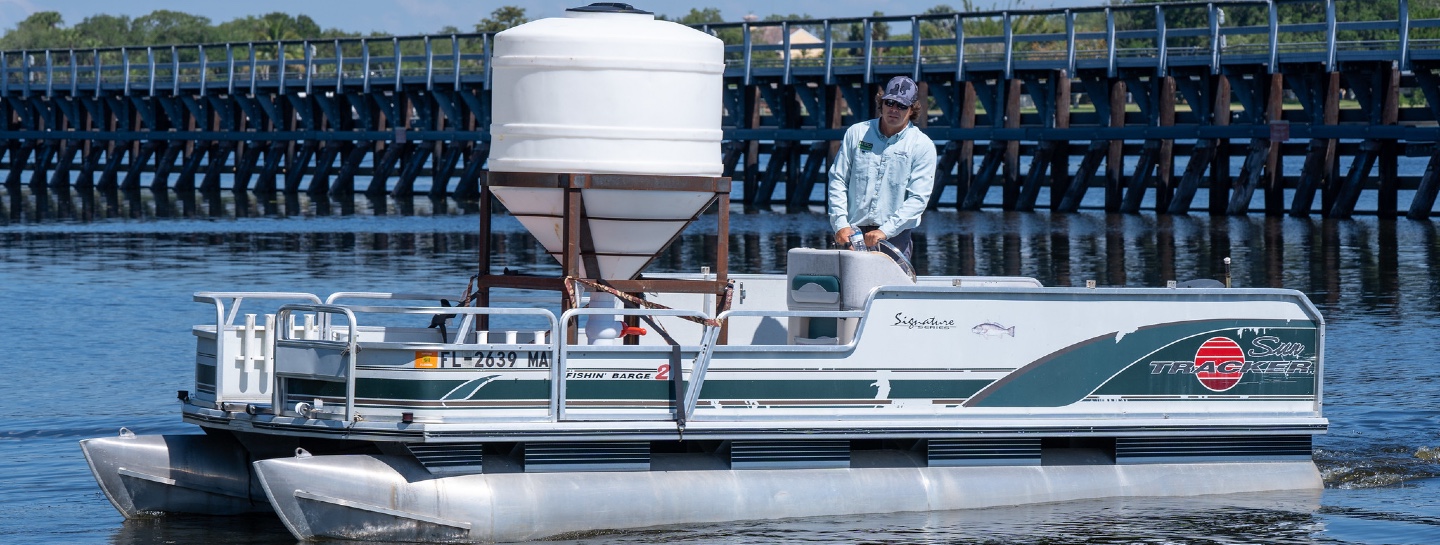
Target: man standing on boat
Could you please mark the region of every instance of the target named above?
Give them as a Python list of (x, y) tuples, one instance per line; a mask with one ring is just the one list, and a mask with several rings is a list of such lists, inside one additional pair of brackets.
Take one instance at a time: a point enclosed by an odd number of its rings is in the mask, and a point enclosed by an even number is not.
[(931, 195), (936, 167), (935, 144), (912, 123), (927, 111), (922, 101), (918, 101), (918, 87), (911, 78), (899, 76), (890, 80), (876, 100), (880, 116), (851, 126), (846, 132), (838, 152), (829, 168), (828, 199), (829, 220), (837, 244), (845, 248), (853, 232), (862, 232), (866, 247), (875, 247), (883, 239), (896, 246), (908, 261), (914, 251), (910, 231), (918, 225)]

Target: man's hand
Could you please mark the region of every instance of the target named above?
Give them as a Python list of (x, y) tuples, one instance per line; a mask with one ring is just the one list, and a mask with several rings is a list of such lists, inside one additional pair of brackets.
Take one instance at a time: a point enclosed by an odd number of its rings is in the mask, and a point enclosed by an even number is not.
[(854, 232), (854, 228), (850, 226), (846, 226), (835, 233), (835, 243), (842, 248), (848, 246), (850, 235)]
[(867, 247), (874, 248), (878, 247), (879, 241), (889, 238), (879, 229), (874, 229), (864, 234), (865, 242)]

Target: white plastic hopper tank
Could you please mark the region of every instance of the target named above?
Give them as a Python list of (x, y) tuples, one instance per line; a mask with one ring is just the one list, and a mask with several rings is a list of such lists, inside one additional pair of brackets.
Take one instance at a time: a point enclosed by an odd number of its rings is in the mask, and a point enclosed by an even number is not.
[[(488, 166), (491, 173), (573, 173), (697, 177), (721, 176), (723, 43), (718, 38), (622, 4), (605, 3), (567, 10), (566, 17), (537, 20), (496, 34), (493, 54), (491, 149)], [(583, 189), (582, 195), (600, 271), (581, 270), (585, 278), (632, 279), (709, 201), (715, 192), (653, 190)], [(491, 185), (491, 191), (556, 258), (560, 257), (563, 189)]]

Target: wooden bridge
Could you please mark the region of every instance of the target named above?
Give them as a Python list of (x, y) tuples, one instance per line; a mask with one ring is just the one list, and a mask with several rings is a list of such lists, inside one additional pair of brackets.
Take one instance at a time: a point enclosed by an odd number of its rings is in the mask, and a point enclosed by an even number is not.
[[(1200, 208), (1216, 214), (1352, 215), (1363, 192), (1374, 191), (1378, 214), (1428, 218), (1440, 188), (1435, 172), (1440, 161), (1440, 18), (1411, 18), (1410, 0), (1392, 0), (1394, 20), (1338, 21), (1336, 0), (1241, 0), (1203, 3), (1132, 4), (1081, 8), (696, 25), (726, 40), (724, 164), (741, 185), (745, 206), (804, 209), (823, 196), (825, 166), (847, 125), (873, 116), (875, 90), (893, 75), (907, 75), (918, 81), (933, 107), (920, 124), (938, 145), (939, 173), (931, 207), (1078, 210), (1088, 191), (1101, 191), (1107, 212), (1181, 214)], [(489, 146), (491, 34), (0, 52), (0, 167), (11, 202), (6, 216), (17, 219), (27, 199), (48, 199), (49, 191), (132, 192), (218, 193), (223, 189), (263, 196), (306, 193), (319, 200), (364, 194), (410, 198), (426, 176), (431, 198), (473, 201), (482, 194)], [(1399, 171), (1403, 155), (1429, 159), (1423, 174)], [(1299, 176), (1284, 176), (1285, 161), (1300, 162)]]

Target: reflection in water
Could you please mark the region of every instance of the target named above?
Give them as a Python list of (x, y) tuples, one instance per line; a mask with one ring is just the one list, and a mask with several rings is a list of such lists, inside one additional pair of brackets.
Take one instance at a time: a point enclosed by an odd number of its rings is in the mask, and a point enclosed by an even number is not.
[(37, 224), (58, 221), (90, 223), (96, 221), (124, 219), (134, 220), (191, 218), (226, 219), (261, 217), (312, 217), (364, 215), (381, 216), (393, 214), (402, 216), (472, 214), (478, 209), (473, 202), (455, 202), (446, 198), (431, 198), (428, 194), (404, 198), (358, 194), (340, 198), (313, 198), (307, 194), (280, 192), (265, 194), (251, 192), (178, 190), (165, 188), (137, 188), (126, 190), (65, 185), (52, 189), (44, 185), (32, 186), (18, 184), (7, 187), (6, 198), (0, 198), (0, 225), (11, 223)]
[[(1100, 286), (1163, 286), (1167, 280), (1225, 279), (1224, 258), (1232, 258), (1231, 273), (1235, 287), (1299, 288), (1321, 307), (1334, 307), (1350, 297), (1358, 310), (1396, 314), (1405, 298), (1425, 297), (1432, 311), (1440, 301), (1440, 280), (1429, 274), (1440, 266), (1440, 237), (1431, 223), (1405, 220), (1342, 220), (1263, 217), (1155, 216), (1084, 214), (1054, 215), (1007, 212), (931, 213), (915, 236), (915, 268), (919, 274), (1030, 276), (1049, 286), (1083, 286), (1088, 279)], [(820, 215), (780, 216), (732, 215), (730, 271), (740, 273), (784, 272), (788, 248), (832, 246)], [(345, 241), (354, 234), (313, 232), (233, 233), (223, 232), (184, 242), (202, 244), (216, 240), (244, 245), (248, 239), (280, 240), (288, 250), (305, 256), (337, 247), (370, 252), (394, 252), (393, 241), (416, 237), (409, 233), (381, 233), (373, 240)], [(532, 238), (513, 223), (492, 233), (495, 267), (528, 274), (554, 274), (558, 267)], [(705, 266), (714, 267), (715, 236), (703, 221), (683, 234), (650, 266), (650, 272), (694, 272)], [(192, 218), (199, 203), (195, 194), (136, 200), (133, 192), (119, 205), (124, 217)], [(429, 249), (443, 254), (474, 247), (470, 221), (447, 222), (452, 232), (432, 232), (421, 217), (404, 224), (406, 229), (425, 234), (441, 247)], [(303, 194), (256, 202), (245, 195), (227, 193), (203, 197), (210, 206), (220, 205), (240, 216), (264, 215), (266, 206), (307, 206)], [(91, 192), (80, 192), (79, 208), (49, 207), (43, 214), (106, 218), (117, 203), (97, 204)], [(18, 241), (31, 237), (96, 236), (65, 229), (25, 229), (2, 232), (0, 240)], [(22, 218), (42, 215), (32, 199)], [(162, 233), (142, 235), (162, 239), (187, 235)], [(1409, 292), (1404, 288), (1418, 284), (1424, 292)]]
[[(1068, 215), (1058, 215), (1053, 218), (1055, 226), (1050, 230), (1048, 240), (1037, 235), (1037, 247), (1043, 248), (1045, 244), (1049, 244), (1049, 252), (1040, 252), (1039, 259), (1044, 260), (1048, 258), (1049, 263), (1042, 264), (1041, 270), (1051, 270), (1054, 285), (1071, 285), (1071, 270), (1070, 266), (1071, 256), (1068, 231), (1069, 219)], [(969, 274), (974, 274), (973, 268)]]
[(1340, 294), (1339, 285), (1339, 275), (1331, 274), (1326, 274), (1326, 271), (1339, 271), (1340, 261), (1339, 222), (1335, 221), (1322, 221), (1321, 226), (1321, 240), (1319, 245), (1311, 251), (1319, 258), (1312, 261), (1312, 264), (1319, 264), (1321, 268), (1313, 271), (1311, 292), (1318, 294), (1324, 303), (1333, 305), (1338, 302)]
[[(1225, 279), (1224, 258), (1232, 258), (1231, 273), (1235, 287), (1299, 288), (1321, 307), (1333, 308), (1349, 297), (1361, 311), (1397, 314), (1405, 298), (1424, 297), (1431, 311), (1440, 303), (1440, 280), (1430, 273), (1440, 266), (1440, 240), (1433, 223), (1404, 220), (1340, 220), (1249, 216), (1237, 217), (1017, 213), (1016, 212), (931, 212), (915, 235), (915, 268), (919, 274), (1030, 276), (1049, 286), (1083, 286), (1088, 279), (1100, 286), (1163, 286), (1167, 280)], [(280, 207), (310, 209), (307, 196), (276, 194), (275, 199), (252, 201), (246, 192), (207, 195), (161, 192), (78, 192), (79, 207), (59, 206), (67, 191), (37, 191), (18, 215), (23, 218), (70, 216), (71, 220), (176, 218), (193, 221), (201, 203), (231, 211), (238, 217), (265, 216)], [(733, 214), (729, 270), (739, 273), (784, 272), (788, 248), (832, 246), (821, 215)], [(204, 236), (230, 244), (252, 238), (283, 240), (282, 246), (305, 256), (336, 247), (378, 252), (394, 251), (389, 238), (404, 239), (414, 234), (386, 234), (373, 241), (344, 242), (350, 233), (224, 233)], [(493, 233), (495, 267), (528, 274), (554, 274), (558, 267), (535, 241), (512, 222)], [(650, 267), (650, 272), (694, 272), (711, 263), (716, 243), (709, 216), (680, 236)], [(432, 250), (448, 254), (456, 248), (474, 249), (472, 223), (459, 218), (464, 208), (422, 196), (416, 204), (396, 207), (403, 212), (458, 216), (447, 231), (424, 235), (442, 247)], [(68, 229), (17, 229), (0, 234), (1, 240), (94, 234), (58, 235)], [(433, 232), (421, 217), (402, 224), (412, 232)], [(354, 210), (355, 202), (341, 200), (341, 213)], [(156, 238), (183, 237), (177, 234), (156, 234)], [(356, 201), (384, 201), (360, 196)], [(124, 199), (96, 203), (111, 196)], [(1405, 290), (1418, 284), (1423, 292)]]
[(1282, 217), (1266, 216), (1264, 220), (1264, 246), (1266, 262), (1265, 272), (1262, 285), (1270, 287), (1284, 287), (1283, 268), (1285, 249), (1283, 230), (1283, 221)]
[[(208, 545), (231, 545), (273, 543), (296, 543), (295, 539), (276, 516), (270, 515), (242, 515), (219, 518), (196, 516), (170, 516), (125, 520), (110, 539), (112, 545), (132, 544), (189, 543), (203, 542)], [(223, 523), (225, 531), (215, 531), (217, 520)]]
[(1323, 523), (1312, 513), (1319, 508), (1320, 495), (1307, 492), (1230, 495), (1221, 497), (1153, 498), (1115, 498), (1008, 507), (917, 513), (874, 514), (790, 519), (781, 521), (752, 521), (586, 533), (573, 539), (537, 542), (546, 545), (593, 543), (646, 544), (661, 543), (720, 543), (737, 544), (787, 542), (796, 543), (931, 543), (991, 545), (1033, 543), (1108, 544), (1125, 543), (1230, 543), (1311, 544)]
[[(1397, 308), (1406, 268), (1423, 278), (1430, 294), (1437, 283), (1427, 275), (1440, 264), (1440, 239), (1431, 223), (1373, 219), (1362, 221), (1266, 217), (1197, 217), (1094, 215), (1058, 215), (967, 212), (928, 216), (926, 226), (915, 234), (917, 273), (935, 275), (1018, 275), (1034, 277), (1051, 286), (1083, 286), (1088, 279), (1102, 286), (1163, 286), (1167, 280), (1225, 279), (1225, 258), (1231, 258), (1230, 272), (1234, 287), (1266, 287), (1300, 289), (1322, 306), (1336, 306), (1343, 297), (1354, 297), (1365, 309)], [(731, 270), (738, 272), (783, 272), (787, 249), (801, 246), (824, 247), (829, 244), (821, 223), (813, 232), (745, 230), (743, 219), (732, 236)], [(700, 235), (685, 234), (649, 270), (660, 272), (690, 272), (710, 263), (698, 263)], [(1402, 237), (1409, 252), (1424, 252), (1411, 261), (1401, 257)]]
[[(1024, 212), (928, 212), (924, 227), (915, 234), (915, 269), (922, 274), (1033, 276), (1048, 285), (1080, 286), (1090, 279), (1102, 286), (1160, 286), (1167, 280), (1224, 279), (1224, 258), (1231, 257), (1234, 285), (1299, 288), (1322, 305), (1340, 302), (1342, 276), (1335, 271), (1353, 271), (1361, 281), (1355, 293), (1375, 307), (1395, 306), (1400, 288), (1400, 271), (1406, 264), (1396, 246), (1402, 232), (1422, 235), (1426, 254), (1421, 263), (1427, 271), (1437, 262), (1432, 223), (1370, 219), (1349, 221), (1255, 216), (1235, 217), (1028, 213)], [(476, 204), (421, 196), (401, 199), (360, 194), (341, 199), (315, 198), (303, 193), (202, 192), (161, 189), (127, 191), (17, 184), (7, 187), (8, 203), (0, 202), (0, 220), (12, 225), (163, 219), (218, 219), (396, 215), (400, 217), (451, 216), (473, 213)], [(731, 270), (737, 272), (783, 272), (786, 249), (800, 246), (827, 247), (830, 241), (817, 215), (736, 214), (731, 236)], [(713, 235), (686, 234), (651, 267), (654, 271), (692, 271), (715, 264), (703, 262), (713, 251)], [(773, 221), (776, 217), (800, 217), (800, 221)], [(534, 262), (526, 269), (549, 267)]]

